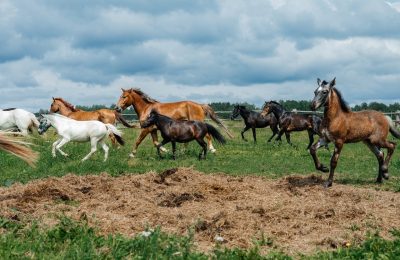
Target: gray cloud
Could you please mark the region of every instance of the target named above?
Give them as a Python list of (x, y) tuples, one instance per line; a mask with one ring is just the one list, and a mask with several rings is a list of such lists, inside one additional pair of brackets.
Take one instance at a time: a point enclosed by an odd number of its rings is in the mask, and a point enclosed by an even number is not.
[[(245, 101), (260, 104), (267, 99), (311, 99), (317, 77), (329, 79), (336, 76), (338, 84), (349, 103), (377, 100), (391, 102), (400, 100), (398, 89), (400, 61), (400, 1), (361, 0), (343, 1), (318, 0), (306, 1), (275, 0), (251, 2), (239, 0), (229, 1), (187, 1), (183, 0), (167, 1), (56, 1), (46, 0), (39, 1), (5, 0), (0, 2), (0, 38), (2, 45), (0, 52), (0, 100), (3, 106), (24, 106), (32, 110), (48, 107), (51, 96), (65, 96), (71, 103), (84, 105), (115, 103), (121, 87), (139, 86), (156, 98), (167, 101), (182, 99), (192, 99), (200, 102), (221, 101)], [(20, 104), (17, 97), (24, 93), (24, 105)]]

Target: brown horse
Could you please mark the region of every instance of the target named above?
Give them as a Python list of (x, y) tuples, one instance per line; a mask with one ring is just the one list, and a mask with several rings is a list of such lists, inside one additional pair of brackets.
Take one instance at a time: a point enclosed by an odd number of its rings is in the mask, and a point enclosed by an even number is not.
[[(125, 126), (129, 128), (136, 127), (131, 125), (124, 119), (120, 113), (114, 110), (106, 109), (101, 109), (93, 111), (84, 111), (76, 108), (65, 100), (61, 98), (54, 98), (53, 96), (53, 101), (49, 110), (54, 113), (59, 112), (61, 115), (80, 121), (96, 120), (104, 123), (105, 124), (110, 124), (114, 125), (117, 120)], [(114, 146), (117, 143), (114, 135), (110, 133), (110, 138)]]
[(25, 147), (26, 143), (7, 137), (2, 134), (0, 134), (0, 149), (15, 155), (20, 158), (27, 162), (29, 165), (34, 166), (38, 158), (38, 154), (30, 149), (31, 148)]
[[(127, 90), (122, 89), (122, 94), (117, 103), (116, 109), (120, 112), (132, 105), (139, 118), (140, 124), (144, 122), (152, 109), (153, 109), (159, 113), (177, 120), (191, 120), (204, 121), (207, 116), (222, 127), (228, 135), (232, 138), (232, 135), (223, 123), (218, 118), (213, 110), (209, 105), (196, 103), (192, 101), (184, 101), (168, 103), (161, 103), (149, 97), (139, 89), (132, 88)], [(154, 125), (143, 129), (136, 141), (130, 157), (135, 157), (138, 146), (149, 133), (151, 133), (152, 138), (154, 146), (158, 146), (157, 129)], [(208, 146), (211, 152), (216, 152), (211, 142), (211, 136), (207, 134), (206, 136), (208, 140)], [(159, 147), (164, 151), (167, 149)]]
[[(334, 142), (335, 148), (330, 162), (329, 177), (324, 187), (328, 187), (332, 186), (334, 173), (343, 145), (346, 143), (364, 142), (375, 155), (379, 164), (379, 169), (377, 182), (381, 183), (383, 178), (389, 179), (388, 169), (388, 165), (395, 149), (396, 143), (388, 141), (387, 138), (389, 132), (397, 138), (400, 138), (400, 132), (395, 128), (391, 119), (379, 112), (373, 110), (369, 110), (357, 112), (352, 112), (343, 99), (341, 94), (335, 87), (335, 78), (329, 82), (317, 80), (318, 87), (315, 91), (315, 96), (312, 102), (311, 108), (315, 110), (324, 105), (324, 116), (321, 127), (323, 136), (311, 147), (310, 152), (313, 158), (316, 169), (326, 172), (329, 170), (320, 163), (316, 153), (317, 149), (328, 142)], [(381, 148), (387, 148), (387, 154), (385, 159)]]

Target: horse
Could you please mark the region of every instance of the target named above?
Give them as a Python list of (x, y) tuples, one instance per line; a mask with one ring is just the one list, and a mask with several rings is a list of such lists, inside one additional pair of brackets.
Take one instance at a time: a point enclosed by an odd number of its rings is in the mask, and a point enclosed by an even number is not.
[(9, 131), (18, 130), (21, 134), (26, 136), (29, 132), (33, 132), (33, 129), (38, 129), (39, 123), (34, 114), (25, 110), (17, 108), (10, 108), (8, 109), (0, 110), (0, 130)]
[(278, 125), (278, 121), (274, 114), (270, 114), (266, 116), (261, 116), (260, 113), (250, 110), (248, 110), (245, 106), (241, 105), (235, 105), (230, 118), (233, 120), (240, 115), (244, 119), (245, 126), (241, 132), (242, 139), (246, 141), (248, 140), (244, 137), (244, 133), (251, 128), (252, 130), (254, 143), (256, 143), (256, 128), (264, 128), (270, 126), (271, 130), (272, 130), (273, 134), (268, 140), (269, 143), (275, 135), (279, 132)]
[(0, 149), (10, 153), (20, 158), (26, 162), (31, 166), (34, 167), (36, 162), (38, 158), (38, 156), (37, 152), (32, 151), (29, 147), (27, 147), (28, 143), (22, 142), (14, 138), (10, 138), (5, 136), (4, 134), (0, 134)]
[(207, 151), (207, 144), (204, 140), (204, 138), (207, 134), (211, 135), (214, 139), (221, 144), (225, 144), (226, 142), (223, 136), (219, 133), (217, 129), (211, 125), (201, 121), (193, 120), (175, 120), (167, 116), (159, 114), (155, 109), (152, 109), (146, 120), (142, 122), (142, 127), (147, 128), (151, 126), (156, 125), (158, 129), (161, 133), (163, 139), (161, 143), (157, 145), (157, 152), (160, 158), (162, 158), (160, 151), (160, 147), (170, 142), (172, 143), (173, 157), (174, 161), (176, 158), (175, 154), (176, 148), (176, 142), (182, 143), (186, 143), (191, 141), (195, 139), (202, 148), (202, 150), (199, 155), (199, 160), (205, 159)]
[[(108, 109), (101, 109), (93, 111), (84, 111), (76, 108), (71, 104), (61, 98), (54, 98), (50, 107), (50, 112), (55, 113), (59, 112), (62, 115), (79, 121), (96, 120), (101, 122), (105, 124), (111, 124), (115, 125), (116, 121), (118, 121), (126, 127), (131, 128), (137, 127), (129, 124), (123, 117), (120, 113), (114, 110)], [(114, 146), (118, 142), (114, 139), (113, 135), (110, 135), (110, 138)]]
[(57, 114), (46, 114), (41, 117), (38, 133), (42, 134), (47, 131), (50, 126), (54, 127), (59, 137), (52, 145), (52, 156), (56, 158), (56, 150), (60, 152), (63, 156), (67, 157), (69, 155), (61, 150), (62, 146), (71, 141), (80, 142), (86, 142), (90, 141), (91, 145), (91, 151), (81, 160), (83, 161), (87, 160), (97, 149), (97, 144), (99, 143), (104, 151), (105, 154), (104, 161), (107, 161), (109, 147), (105, 144), (104, 140), (107, 136), (112, 134), (118, 142), (119, 144), (123, 145), (124, 141), (122, 138), (122, 134), (113, 124), (105, 124), (99, 121), (94, 120), (86, 121), (79, 121)]
[[(208, 116), (215, 122), (222, 127), (229, 137), (234, 137), (227, 128), (217, 116), (211, 107), (206, 104), (201, 104), (191, 101), (184, 101), (167, 103), (163, 103), (151, 98), (138, 88), (132, 88), (127, 90), (121, 88), (122, 94), (119, 99), (116, 106), (116, 110), (120, 112), (132, 105), (138, 117), (141, 125), (146, 119), (153, 108), (159, 113), (170, 117), (176, 120), (191, 120), (204, 121), (207, 116)], [(132, 151), (129, 156), (132, 158), (135, 157), (138, 147), (143, 140), (149, 133), (151, 134), (154, 146), (158, 146), (157, 129), (154, 125), (153, 127), (143, 128), (139, 136), (136, 141)], [(206, 135), (208, 142), (208, 146), (211, 152), (215, 152), (216, 151), (212, 144), (210, 135)], [(163, 151), (167, 151), (163, 146), (159, 147)]]
[(290, 132), (295, 131), (302, 131), (307, 130), (309, 138), (309, 143), (306, 149), (310, 148), (314, 141), (314, 135), (320, 135), (320, 125), (322, 121), (321, 118), (315, 115), (309, 115), (297, 114), (290, 112), (286, 111), (281, 104), (275, 101), (268, 101), (270, 102), (265, 102), (261, 116), (265, 116), (271, 113), (273, 113), (278, 120), (280, 130), (276, 139), (277, 140), (281, 141), (281, 136), (285, 133), (287, 141), (290, 145), (293, 145), (290, 139)]
[[(317, 149), (326, 143), (333, 142), (335, 147), (330, 162), (329, 177), (325, 183), (325, 187), (331, 187), (333, 182), (334, 173), (342, 148), (345, 143), (354, 143), (362, 141), (373, 152), (377, 159), (379, 166), (377, 182), (381, 184), (383, 179), (389, 179), (388, 166), (396, 146), (396, 143), (387, 140), (389, 131), (395, 138), (400, 138), (400, 133), (395, 127), (392, 120), (380, 112), (372, 110), (366, 110), (353, 113), (347, 105), (338, 89), (335, 88), (336, 82), (336, 77), (329, 82), (317, 79), (318, 86), (314, 93), (315, 95), (312, 101), (311, 109), (315, 110), (323, 106), (324, 108), (324, 116), (321, 127), (323, 136), (310, 148), (310, 153), (314, 161), (316, 169), (327, 173), (328, 168), (321, 164), (316, 153)], [(381, 148), (387, 148), (387, 154), (385, 159)]]

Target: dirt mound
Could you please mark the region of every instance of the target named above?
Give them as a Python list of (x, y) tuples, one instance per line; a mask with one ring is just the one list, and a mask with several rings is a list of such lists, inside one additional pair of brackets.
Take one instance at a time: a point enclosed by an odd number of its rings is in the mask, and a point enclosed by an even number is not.
[(129, 236), (141, 232), (147, 227), (161, 226), (163, 231), (186, 235), (189, 227), (195, 231), (195, 242), (200, 250), (208, 250), (216, 244), (216, 237), (222, 237), (226, 246), (251, 247), (256, 239), (264, 238), (265, 251), (270, 247), (276, 247), (288, 253), (302, 252), (307, 253), (319, 249), (335, 248), (350, 243), (359, 243), (365, 236), (368, 230), (379, 230), (381, 235), (390, 238), (389, 230), (400, 227), (400, 194), (335, 184), (333, 188), (323, 189), (321, 176), (291, 176), (278, 180), (270, 180), (260, 177), (234, 177), (221, 174), (208, 175), (186, 168), (170, 169), (162, 174), (151, 173), (140, 175), (129, 175), (118, 177), (111, 177), (106, 174), (91, 176), (78, 176), (70, 174), (61, 178), (51, 178), (33, 181), (26, 185), (16, 184), (8, 188), (0, 188), (0, 216), (23, 221), (36, 219), (47, 225), (56, 223), (58, 215), (64, 214), (74, 219), (86, 219), (90, 225), (98, 226), (102, 233), (121, 233)]

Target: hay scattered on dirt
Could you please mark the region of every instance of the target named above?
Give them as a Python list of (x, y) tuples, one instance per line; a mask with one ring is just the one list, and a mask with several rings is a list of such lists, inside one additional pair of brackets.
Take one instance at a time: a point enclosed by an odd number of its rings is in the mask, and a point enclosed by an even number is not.
[(59, 215), (64, 214), (74, 219), (86, 219), (90, 225), (98, 226), (102, 233), (120, 233), (129, 236), (142, 232), (146, 227), (161, 226), (163, 231), (186, 235), (189, 227), (195, 229), (195, 241), (198, 249), (207, 251), (215, 245), (215, 236), (222, 236), (226, 246), (251, 247), (255, 239), (268, 238), (265, 248), (276, 247), (288, 253), (310, 253), (317, 249), (323, 250), (361, 242), (368, 230), (380, 230), (380, 234), (390, 239), (389, 230), (400, 227), (400, 194), (396, 193), (336, 184), (331, 189), (323, 189), (320, 176), (291, 176), (278, 180), (270, 180), (260, 177), (234, 177), (221, 174), (205, 174), (186, 168), (170, 170), (159, 175), (153, 172), (141, 175), (129, 175), (118, 177), (111, 177), (106, 174), (91, 176), (78, 176), (70, 174), (61, 178), (51, 178), (33, 181), (26, 185), (16, 184), (8, 188), (0, 188), (0, 216), (21, 221), (38, 220), (47, 225), (55, 224)]

